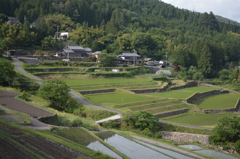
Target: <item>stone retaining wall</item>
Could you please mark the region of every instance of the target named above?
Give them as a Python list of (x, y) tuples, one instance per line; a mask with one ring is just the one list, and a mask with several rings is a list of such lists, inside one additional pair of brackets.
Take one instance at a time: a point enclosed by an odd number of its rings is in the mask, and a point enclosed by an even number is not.
[(183, 109), (181, 110), (173, 111), (165, 113), (155, 115), (157, 116), (155, 117), (161, 118), (162, 117), (166, 117), (176, 115), (188, 112), (190, 110), (188, 109)]
[(58, 125), (58, 120), (57, 115), (53, 115), (53, 116), (42, 117), (38, 119), (40, 121), (44, 123), (54, 125)]
[(81, 91), (79, 92), (83, 95), (90, 94), (103, 93), (113, 92), (117, 89), (106, 89), (102, 90), (97, 90), (85, 91)]
[(189, 82), (187, 83), (185, 84), (187, 85), (180, 86), (169, 88), (169, 85), (167, 85), (163, 88), (159, 89), (159, 88), (154, 89), (150, 89), (136, 90), (130, 90), (133, 92), (137, 94), (146, 93), (162, 92), (168, 91), (171, 90), (183, 89), (184, 88), (193, 87), (198, 85), (197, 82)]
[(224, 90), (220, 89), (221, 90), (215, 90), (202, 93), (196, 93), (190, 97), (186, 100), (188, 103), (194, 104), (199, 100), (210, 96), (215, 95), (227, 93), (229, 93), (229, 92), (228, 90)]
[(161, 131), (161, 134), (163, 139), (167, 139), (172, 140), (176, 142), (198, 142), (204, 145), (209, 145), (209, 137), (210, 137), (209, 135), (205, 135), (195, 134), (185, 133), (173, 132)]
[(46, 68), (42, 69), (24, 69), (27, 71), (31, 73), (40, 72), (57, 72), (72, 71), (76, 71), (80, 69), (77, 68)]
[(175, 90), (182, 89), (190, 87), (194, 87), (198, 86), (198, 83), (196, 82), (189, 82), (187, 83), (185, 84), (187, 85), (179, 86), (175, 87), (175, 86), (170, 88), (169, 90)]

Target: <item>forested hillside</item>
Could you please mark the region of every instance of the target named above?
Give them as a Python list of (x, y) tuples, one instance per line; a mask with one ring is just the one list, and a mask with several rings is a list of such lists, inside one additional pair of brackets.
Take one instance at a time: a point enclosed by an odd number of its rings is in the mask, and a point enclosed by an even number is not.
[[(112, 54), (118, 54), (122, 52), (137, 52), (143, 57), (151, 57), (156, 60), (165, 59), (167, 51), (169, 59), (173, 63), (186, 67), (195, 66), (207, 77), (212, 77), (217, 75), (218, 71), (220, 71), (227, 62), (235, 62), (237, 66), (240, 56), (240, 26), (236, 24), (224, 23), (217, 20), (212, 12), (202, 14), (182, 9), (179, 9), (173, 6), (157, 0), (1, 0), (0, 11), (0, 47), (5, 49), (16, 46), (51, 48), (59, 48), (57, 42), (52, 40), (57, 31), (71, 31), (70, 39), (76, 43), (86, 47), (90, 47), (95, 51), (100, 50)], [(20, 20), (22, 24), (12, 26), (6, 25), (7, 16), (13, 16)], [(32, 28), (28, 27), (30, 23), (34, 23), (36, 27)]]

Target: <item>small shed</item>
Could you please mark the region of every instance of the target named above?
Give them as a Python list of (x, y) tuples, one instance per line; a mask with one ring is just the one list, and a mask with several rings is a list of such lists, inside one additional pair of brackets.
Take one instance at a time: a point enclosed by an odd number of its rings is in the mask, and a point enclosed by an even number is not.
[(156, 75), (172, 75), (171, 71), (167, 70), (158, 70), (156, 73)]

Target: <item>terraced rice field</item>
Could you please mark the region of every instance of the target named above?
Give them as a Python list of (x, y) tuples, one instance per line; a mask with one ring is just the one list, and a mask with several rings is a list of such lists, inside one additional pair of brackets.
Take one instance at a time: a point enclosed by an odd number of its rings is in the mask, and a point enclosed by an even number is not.
[(119, 105), (115, 105), (114, 108), (123, 108), (128, 109), (134, 112), (137, 111), (145, 111), (153, 113), (155, 115), (156, 115), (168, 112), (185, 109), (189, 108), (190, 107), (186, 104), (181, 102), (181, 100), (177, 100), (167, 99), (162, 98), (162, 99), (153, 100), (149, 101), (137, 102), (125, 104)]
[(204, 87), (189, 87), (191, 88), (187, 88), (178, 90), (174, 90), (166, 92), (160, 93), (153, 93), (147, 94), (147, 95), (159, 97), (168, 98), (172, 98), (185, 99), (189, 97), (195, 93), (201, 93), (213, 90), (219, 89), (220, 88)]
[(197, 104), (199, 108), (206, 109), (204, 110), (215, 109), (225, 109), (234, 108), (238, 99), (240, 98), (240, 94), (222, 94), (220, 95), (212, 96), (205, 99), (200, 100)]
[(87, 79), (61, 79), (65, 82), (70, 86), (70, 88), (75, 90), (78, 91), (92, 90), (105, 89), (119, 88), (131, 90), (129, 89), (142, 89), (157, 88), (161, 86), (155, 81), (153, 81), (149, 78), (108, 78), (110, 79), (103, 78), (93, 79), (89, 78)]
[(219, 119), (225, 116), (235, 116), (238, 114), (234, 113), (220, 113), (216, 114), (184, 114), (176, 116), (164, 117), (166, 118), (161, 118), (161, 120), (174, 123), (189, 125), (204, 127), (212, 127), (216, 126), (217, 123)]
[(116, 92), (113, 92), (109, 93), (104, 93), (94, 94), (84, 95), (84, 98), (90, 102), (91, 103), (98, 105), (111, 104), (115, 105), (116, 104), (122, 104), (129, 103), (137, 101), (141, 101), (152, 100), (156, 99), (156, 97), (151, 97), (139, 95), (123, 93)]

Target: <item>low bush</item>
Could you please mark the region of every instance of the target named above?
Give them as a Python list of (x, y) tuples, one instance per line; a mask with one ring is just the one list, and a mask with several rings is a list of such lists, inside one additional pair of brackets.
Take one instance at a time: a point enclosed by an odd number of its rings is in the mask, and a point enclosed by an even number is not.
[(240, 140), (236, 141), (236, 143), (234, 145), (235, 148), (238, 153), (240, 153)]
[(104, 128), (110, 129), (114, 129), (112, 128), (116, 129), (120, 128), (121, 124), (120, 122), (116, 122), (116, 121), (111, 120), (106, 122), (105, 122), (101, 124)]
[(149, 128), (145, 128), (141, 133), (142, 134), (149, 137), (152, 137), (152, 133)]
[(26, 101), (31, 101), (30, 96), (31, 98), (31, 94), (29, 92), (23, 91), (18, 97)]
[(160, 132), (156, 132), (158, 133), (154, 133), (153, 138), (160, 139), (162, 138), (162, 136)]

